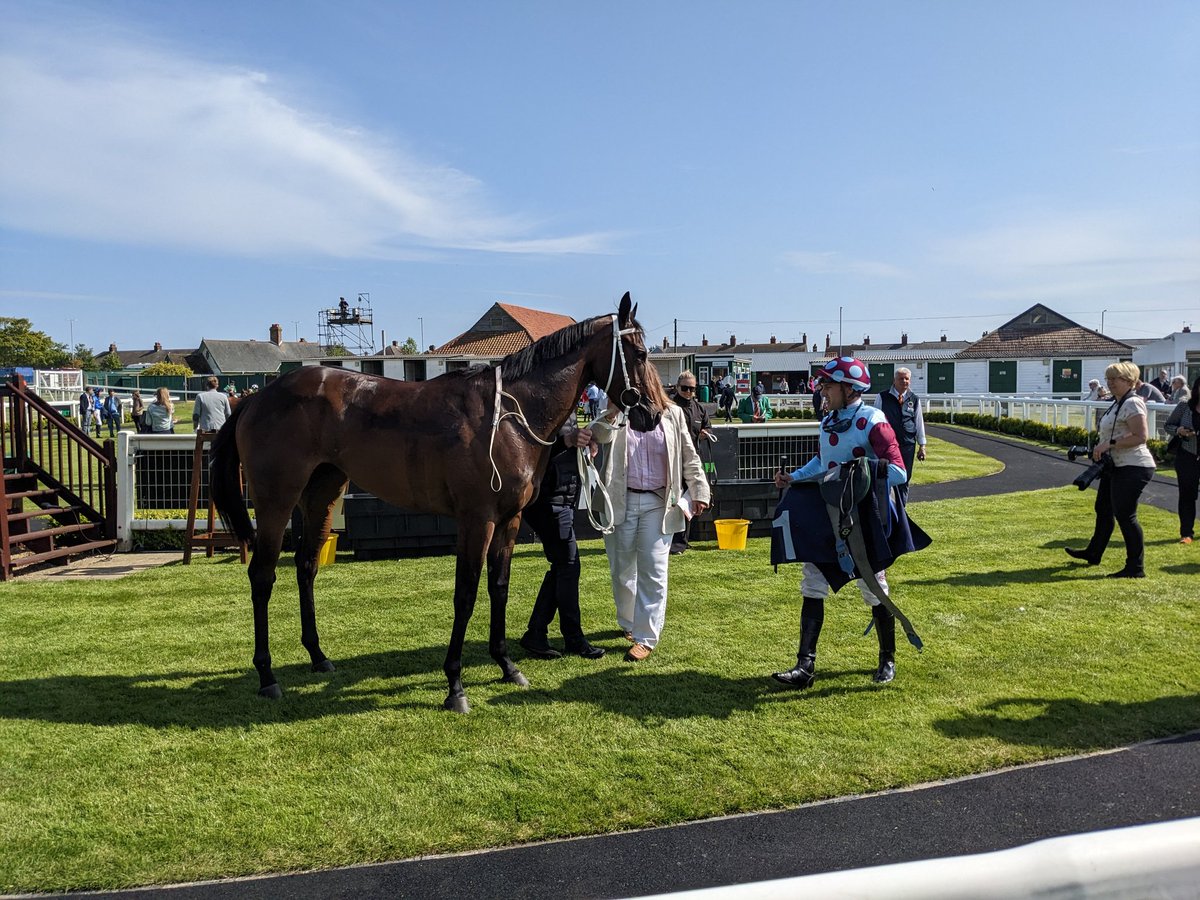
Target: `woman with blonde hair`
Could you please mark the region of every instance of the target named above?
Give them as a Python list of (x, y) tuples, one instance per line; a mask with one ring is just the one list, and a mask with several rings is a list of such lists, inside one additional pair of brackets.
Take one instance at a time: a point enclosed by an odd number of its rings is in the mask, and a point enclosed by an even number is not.
[(1118, 362), (1106, 368), (1105, 377), (1114, 401), (1099, 422), (1099, 439), (1093, 453), (1093, 460), (1100, 463), (1106, 455), (1109, 461), (1099, 479), (1095, 504), (1095, 528), (1088, 546), (1082, 550), (1067, 548), (1065, 553), (1090, 565), (1099, 564), (1112, 533), (1115, 520), (1125, 542), (1126, 560), (1122, 569), (1107, 576), (1111, 578), (1144, 578), (1144, 535), (1137, 517), (1138, 499), (1155, 472), (1154, 459), (1147, 446), (1148, 429), (1145, 401), (1133, 391), (1140, 375), (1138, 367), (1133, 362)]
[[(591, 432), (598, 443), (610, 445), (601, 472), (611, 492), (614, 531), (605, 537), (618, 624), (631, 646), (625, 659), (637, 663), (647, 658), (656, 647), (665, 621), (671, 536), (685, 528), (688, 515), (700, 515), (707, 507), (711, 493), (682, 408), (670, 400), (661, 384), (652, 377), (645, 387), (646, 396), (629, 411), (627, 422), (620, 422), (620, 410), (612, 405)], [(684, 484), (691, 500), (683, 500)]]
[(155, 399), (146, 408), (144, 418), (147, 425), (147, 432), (156, 434), (174, 433), (175, 420), (173, 415), (174, 407), (168, 389), (163, 386), (156, 390)]

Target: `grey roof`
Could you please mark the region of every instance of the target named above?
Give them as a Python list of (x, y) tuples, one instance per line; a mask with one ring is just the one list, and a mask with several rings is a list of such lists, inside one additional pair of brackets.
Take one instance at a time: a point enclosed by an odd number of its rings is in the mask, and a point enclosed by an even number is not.
[(202, 339), (200, 350), (211, 357), (217, 370), (222, 374), (245, 373), (270, 373), (278, 371), (282, 363), (322, 357), (327, 355), (318, 342), (283, 342), (278, 345), (270, 341), (243, 341)]

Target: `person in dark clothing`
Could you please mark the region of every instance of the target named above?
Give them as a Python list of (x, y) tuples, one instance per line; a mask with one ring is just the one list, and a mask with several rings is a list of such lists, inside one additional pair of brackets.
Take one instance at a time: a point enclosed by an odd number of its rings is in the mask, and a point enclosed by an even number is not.
[(877, 396), (875, 406), (884, 412), (895, 434), (908, 477), (906, 482), (895, 489), (898, 496), (906, 504), (914, 465), (914, 458), (924, 461), (926, 457), (926, 439), (920, 398), (909, 390), (911, 371), (901, 366), (895, 372), (892, 386)]
[[(694, 445), (699, 453), (703, 442), (707, 441), (711, 431), (711, 425), (708, 415), (703, 406), (696, 398), (697, 380), (694, 374), (689, 370), (685, 370), (679, 375), (672, 399), (683, 410)], [(689, 518), (684, 530), (673, 535), (670, 553), (676, 555), (684, 553), (689, 547), (689, 537), (692, 519)]]
[(606, 651), (589, 643), (583, 634), (579, 601), (580, 563), (573, 523), (581, 482), (578, 470), (576, 449), (591, 445), (591, 431), (568, 424), (563, 426), (551, 451), (551, 458), (536, 498), (523, 512), (523, 519), (539, 538), (550, 567), (544, 577), (525, 632), (519, 643), (531, 656), (540, 659), (556, 659), (564, 654), (548, 643), (548, 628), (557, 613), (566, 653), (578, 655), (586, 659), (600, 659)]
[(736, 405), (736, 392), (731, 381), (722, 381), (719, 396), (719, 409), (723, 412), (726, 423), (733, 423), (733, 411)]

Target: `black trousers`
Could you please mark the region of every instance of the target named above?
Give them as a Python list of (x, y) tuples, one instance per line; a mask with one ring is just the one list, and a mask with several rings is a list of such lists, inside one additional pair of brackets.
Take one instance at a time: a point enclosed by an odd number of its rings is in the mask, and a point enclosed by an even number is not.
[(1182, 449), (1176, 453), (1175, 462), (1179, 490), (1178, 509), (1181, 537), (1195, 537), (1194, 530), (1195, 524), (1198, 492), (1200, 492), (1200, 458)]
[(1137, 517), (1138, 500), (1145, 487), (1150, 481), (1154, 471), (1153, 467), (1131, 466), (1117, 466), (1100, 477), (1095, 504), (1096, 519), (1094, 532), (1086, 552), (1097, 561), (1101, 559), (1113, 531), (1114, 523), (1119, 527), (1126, 546), (1125, 570), (1144, 571), (1144, 541), (1143, 532)]
[(583, 640), (579, 602), (580, 562), (574, 528), (574, 507), (560, 504), (536, 502), (524, 511), (523, 519), (538, 536), (550, 568), (544, 577), (529, 620), (527, 631), (534, 636), (546, 637), (550, 623), (558, 613), (560, 633), (569, 645)]
[(898, 440), (899, 448), (908, 478), (905, 483), (896, 489), (898, 496), (905, 505), (907, 504), (909, 485), (914, 467), (916, 443), (907, 444)]

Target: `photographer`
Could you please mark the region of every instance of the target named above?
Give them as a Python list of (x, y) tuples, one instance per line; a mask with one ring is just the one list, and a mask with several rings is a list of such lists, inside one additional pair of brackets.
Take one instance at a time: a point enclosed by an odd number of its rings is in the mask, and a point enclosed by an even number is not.
[(1126, 547), (1126, 561), (1122, 569), (1107, 576), (1113, 578), (1144, 578), (1144, 542), (1142, 530), (1137, 518), (1137, 506), (1140, 495), (1151, 479), (1155, 468), (1153, 458), (1147, 446), (1147, 414), (1145, 402), (1133, 392), (1139, 375), (1138, 367), (1131, 362), (1117, 362), (1105, 370), (1106, 381), (1114, 401), (1100, 421), (1098, 442), (1093, 454), (1094, 462), (1103, 463), (1106, 456), (1110, 459), (1100, 475), (1095, 504), (1095, 528), (1090, 542), (1084, 550), (1066, 549), (1068, 555), (1092, 565), (1099, 564), (1112, 533), (1115, 521), (1120, 528)]
[(1194, 539), (1197, 497), (1200, 492), (1200, 448), (1197, 436), (1200, 431), (1200, 377), (1194, 383), (1187, 399), (1179, 402), (1165, 424), (1164, 429), (1171, 439), (1175, 454), (1174, 458), (1179, 490), (1178, 511), (1180, 523), (1181, 544), (1191, 544)]

